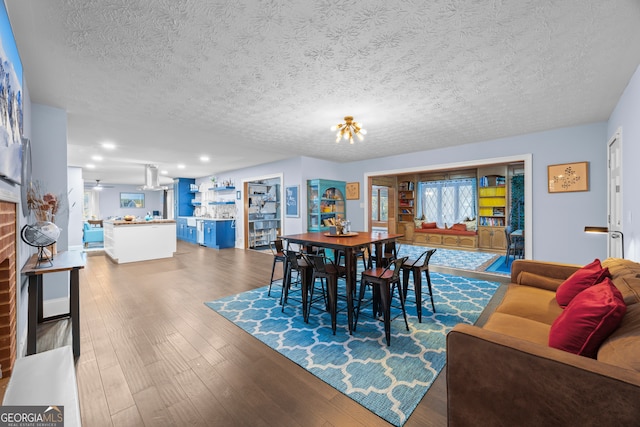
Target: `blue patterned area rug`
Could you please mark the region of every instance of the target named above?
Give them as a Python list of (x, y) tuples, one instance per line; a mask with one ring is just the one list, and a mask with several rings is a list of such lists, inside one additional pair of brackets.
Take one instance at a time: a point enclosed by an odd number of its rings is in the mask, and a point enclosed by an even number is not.
[[(471, 251), (441, 248), (435, 248), (437, 249), (430, 261), (430, 265), (434, 265), (474, 271), (484, 271), (484, 269), (500, 256), (498, 254), (475, 251)], [(403, 244), (399, 246), (398, 257), (407, 256), (415, 259), (426, 250), (430, 249), (430, 247), (410, 245)]]
[(434, 381), (446, 362), (445, 347), (446, 334), (458, 323), (474, 324), (498, 287), (497, 283), (435, 273), (431, 273), (437, 314), (432, 313), (429, 297), (424, 293), (422, 324), (418, 323), (413, 289), (409, 290), (407, 309), (410, 331), (406, 330), (400, 309), (396, 307), (392, 308), (391, 347), (386, 347), (383, 322), (372, 317), (371, 305), (364, 307), (353, 336), (348, 334), (345, 302), (340, 301), (337, 335), (332, 335), (330, 317), (323, 309), (321, 300), (314, 305), (307, 325), (302, 320), (301, 304), (291, 297), (283, 313), (279, 304), (281, 283), (274, 282), (271, 296), (267, 296), (268, 286), (206, 303), (209, 307), (275, 350), (387, 421), (397, 426), (404, 424)]

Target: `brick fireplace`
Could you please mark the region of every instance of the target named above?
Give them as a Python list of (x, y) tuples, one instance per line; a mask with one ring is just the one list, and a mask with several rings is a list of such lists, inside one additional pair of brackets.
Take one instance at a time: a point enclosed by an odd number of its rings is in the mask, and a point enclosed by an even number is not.
[(17, 282), (16, 273), (16, 203), (0, 201), (0, 362), (3, 377), (10, 376), (16, 356), (16, 286)]

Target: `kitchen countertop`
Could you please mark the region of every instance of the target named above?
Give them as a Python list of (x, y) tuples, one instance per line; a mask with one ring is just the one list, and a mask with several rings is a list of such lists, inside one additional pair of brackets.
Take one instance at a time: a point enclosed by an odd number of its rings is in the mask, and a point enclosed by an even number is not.
[(199, 217), (192, 217), (182, 216), (178, 218), (193, 219), (207, 221), (231, 221), (236, 219), (234, 218), (219, 218)]
[(168, 224), (175, 223), (175, 220), (165, 219), (156, 219), (147, 221), (143, 219), (141, 220), (126, 221), (124, 220), (104, 220), (105, 223), (113, 224), (114, 226), (127, 225), (147, 225)]

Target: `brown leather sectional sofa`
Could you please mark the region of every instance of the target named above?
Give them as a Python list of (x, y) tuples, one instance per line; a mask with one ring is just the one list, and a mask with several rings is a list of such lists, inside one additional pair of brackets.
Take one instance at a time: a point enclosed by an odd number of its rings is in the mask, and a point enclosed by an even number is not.
[(640, 426), (640, 264), (623, 259), (606, 259), (601, 265), (609, 269), (613, 283), (623, 296), (627, 308), (620, 325), (600, 346), (595, 359), (548, 347), (549, 333), (554, 320), (564, 311), (555, 300), (555, 292), (558, 286), (581, 266), (524, 260), (518, 260), (513, 263), (510, 283), (502, 301), (483, 327), (458, 324), (447, 336), (447, 376), (448, 422), (450, 426), (482, 425), (487, 426)]

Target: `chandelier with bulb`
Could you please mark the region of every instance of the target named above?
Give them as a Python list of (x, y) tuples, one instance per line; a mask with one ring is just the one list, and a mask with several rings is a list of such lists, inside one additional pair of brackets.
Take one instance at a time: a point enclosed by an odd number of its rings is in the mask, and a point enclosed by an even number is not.
[(364, 138), (365, 133), (366, 135), (366, 130), (362, 128), (362, 124), (354, 121), (352, 116), (345, 116), (344, 118), (345, 122), (331, 127), (331, 131), (337, 131), (336, 136), (336, 143), (339, 143), (341, 138), (344, 138), (345, 140), (349, 140), (350, 144), (354, 143), (353, 137), (356, 136), (361, 142)]

